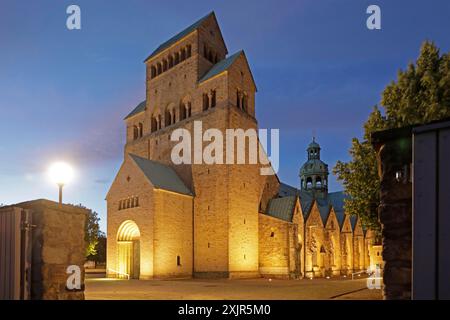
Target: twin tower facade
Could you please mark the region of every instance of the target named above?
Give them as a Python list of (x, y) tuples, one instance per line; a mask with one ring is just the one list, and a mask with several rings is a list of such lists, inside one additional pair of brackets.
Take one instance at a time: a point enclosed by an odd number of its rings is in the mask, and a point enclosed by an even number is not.
[[(275, 238), (269, 224), (287, 223), (293, 225), (294, 213), (288, 222), (267, 213), (278, 211), (270, 203), (281, 197), (282, 186), (276, 176), (264, 176), (260, 174), (260, 164), (173, 164), (171, 157), (172, 149), (178, 142), (171, 141), (171, 132), (181, 127), (193, 133), (194, 123), (201, 123), (203, 131), (213, 128), (225, 133), (226, 129), (258, 129), (255, 114), (255, 98), (256, 86), (244, 51), (229, 55), (214, 13), (210, 13), (161, 45), (146, 60), (146, 100), (141, 103), (125, 118), (127, 133), (123, 162), (107, 195), (107, 276), (115, 277), (149, 279), (156, 278), (214, 277), (219, 278), (255, 277), (269, 273), (305, 275), (305, 260), (299, 250), (290, 267), (285, 264), (284, 258), (276, 259), (280, 250), (267, 248), (267, 242), (262, 237)], [(281, 250), (286, 258), (291, 249), (303, 247), (303, 236), (283, 242)], [(303, 214), (300, 207), (296, 214), (301, 216), (302, 223), (297, 232), (303, 233)], [(272, 260), (274, 265), (261, 265)], [(210, 143), (203, 141), (204, 147)]]

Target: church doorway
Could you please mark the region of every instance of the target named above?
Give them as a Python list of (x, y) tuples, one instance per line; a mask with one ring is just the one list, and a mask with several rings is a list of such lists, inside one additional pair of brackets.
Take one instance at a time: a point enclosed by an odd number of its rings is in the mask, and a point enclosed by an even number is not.
[(128, 220), (123, 222), (119, 228), (117, 235), (117, 254), (118, 268), (117, 273), (119, 278), (132, 279), (139, 279), (140, 269), (140, 232), (138, 227), (135, 222), (131, 220)]

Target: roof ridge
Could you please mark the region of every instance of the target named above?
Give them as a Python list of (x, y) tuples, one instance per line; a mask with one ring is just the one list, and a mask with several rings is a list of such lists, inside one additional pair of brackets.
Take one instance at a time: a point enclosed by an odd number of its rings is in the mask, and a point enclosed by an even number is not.
[(145, 62), (151, 58), (152, 57), (164, 50), (176, 42), (182, 39), (195, 30), (197, 30), (205, 20), (211, 16), (215, 16), (215, 12), (211, 11), (206, 15), (201, 18), (173, 36), (168, 40), (159, 45), (144, 61)]

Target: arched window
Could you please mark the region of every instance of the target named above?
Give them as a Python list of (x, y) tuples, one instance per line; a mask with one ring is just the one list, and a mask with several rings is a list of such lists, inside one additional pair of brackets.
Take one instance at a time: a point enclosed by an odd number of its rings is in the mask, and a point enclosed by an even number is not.
[(177, 52), (173, 55), (175, 55), (174, 61), (174, 65), (177, 65), (180, 61), (179, 53)]
[(169, 68), (172, 68), (174, 64), (173, 56), (171, 55), (170, 54), (168, 60)]
[(181, 258), (178, 254), (177, 259), (177, 266), (181, 266)]
[(138, 127), (139, 125), (139, 137), (142, 137), (143, 135), (143, 124), (141, 123), (139, 123)]
[(172, 118), (171, 113), (169, 109), (166, 109), (165, 114), (165, 126), (170, 126), (171, 124)]
[(163, 72), (166, 71), (167, 71), (168, 67), (168, 63), (166, 59), (164, 59), (163, 62)]
[(306, 189), (310, 189), (312, 186), (312, 178), (310, 177), (308, 177), (306, 181)]
[(243, 93), (245, 94), (242, 94), (242, 109), (245, 111), (249, 110), (248, 109), (248, 98), (247, 94)]
[(162, 73), (162, 67), (161, 63), (158, 63), (157, 66), (157, 73), (158, 75)]
[(157, 121), (157, 125), (158, 129), (161, 129), (162, 127), (162, 120), (161, 115), (158, 115)]
[(216, 106), (216, 90), (212, 90), (211, 93), (211, 106), (212, 108)]
[(241, 94), (239, 90), (237, 90), (236, 95), (237, 101), (236, 99), (236, 104), (237, 108), (241, 108)]
[(183, 47), (181, 50), (181, 59), (179, 60), (184, 61), (186, 58), (186, 51)]
[(322, 188), (322, 182), (321, 177), (316, 177), (316, 186), (320, 188), (321, 186)]
[(156, 70), (155, 66), (151, 66), (151, 78), (157, 77), (156, 76)]
[(187, 114), (186, 105), (182, 102), (180, 102), (179, 109), (179, 115), (180, 121), (186, 119)]
[(192, 53), (192, 50), (191, 45), (187, 45), (186, 50), (187, 59), (188, 58), (190, 58)]
[(207, 93), (204, 93), (203, 96), (203, 111), (204, 111), (209, 109), (209, 97)]
[(187, 117), (191, 117), (192, 113), (191, 112), (192, 108), (191, 110), (191, 102), (188, 102), (187, 107)]
[(152, 116), (151, 121), (151, 132), (154, 132), (158, 130), (158, 127), (157, 120), (156, 116)]
[(172, 111), (172, 124), (176, 123), (176, 112), (175, 107)]
[(135, 140), (137, 139), (139, 135), (138, 128), (135, 124), (133, 127), (133, 139)]

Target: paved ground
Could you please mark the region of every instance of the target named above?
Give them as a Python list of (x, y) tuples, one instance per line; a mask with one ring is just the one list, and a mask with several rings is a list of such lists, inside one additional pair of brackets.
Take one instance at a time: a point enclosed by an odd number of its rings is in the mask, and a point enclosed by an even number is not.
[(86, 289), (85, 293), (86, 299), (147, 299), (156, 300), (189, 299), (198, 300), (217, 299), (222, 300), (233, 299), (237, 300), (264, 299), (298, 300), (309, 299), (381, 299), (381, 290), (369, 290), (366, 286), (366, 279), (360, 279), (352, 280), (348, 279), (280, 280), (255, 279), (251, 280), (201, 280), (197, 279), (183, 280), (153, 280), (149, 281), (129, 280), (121, 280), (102, 278), (88, 278), (86, 282)]

